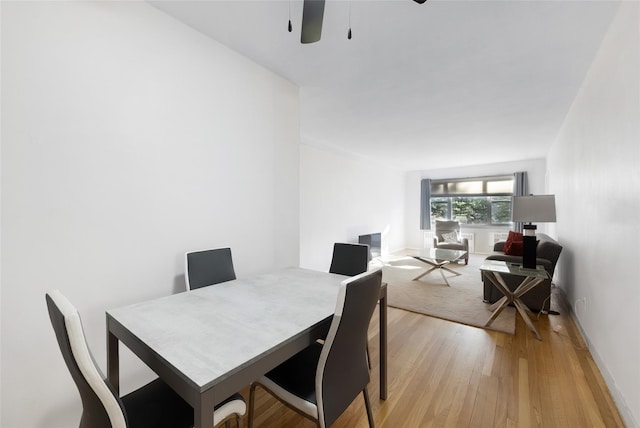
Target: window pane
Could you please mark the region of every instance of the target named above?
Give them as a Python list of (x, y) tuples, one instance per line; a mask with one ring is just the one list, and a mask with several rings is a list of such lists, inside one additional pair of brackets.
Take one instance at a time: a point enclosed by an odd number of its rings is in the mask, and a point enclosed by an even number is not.
[(506, 224), (511, 222), (511, 197), (491, 197), (491, 222), (494, 224)]
[(448, 184), (448, 194), (479, 194), (483, 193), (483, 181), (465, 181), (463, 182), (452, 182)]
[(431, 198), (431, 215), (433, 220), (446, 220), (450, 219), (449, 210), (449, 198)]
[(508, 193), (513, 193), (513, 178), (508, 180), (494, 181), (487, 181), (487, 194)]
[(431, 194), (434, 195), (441, 194), (445, 194), (446, 190), (446, 185), (443, 183), (434, 183), (432, 180), (431, 189)]
[(487, 197), (454, 197), (452, 201), (453, 216), (452, 220), (456, 220), (461, 223), (474, 224), (489, 224), (489, 203)]
[(512, 208), (513, 176), (493, 176), (462, 179), (436, 180), (431, 180), (431, 220), (456, 220), (461, 223), (473, 225), (507, 225), (511, 223)]

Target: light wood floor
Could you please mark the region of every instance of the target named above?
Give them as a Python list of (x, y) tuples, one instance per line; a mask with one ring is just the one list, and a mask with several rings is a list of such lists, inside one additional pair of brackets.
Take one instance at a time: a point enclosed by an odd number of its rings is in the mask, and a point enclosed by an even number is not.
[[(373, 369), (369, 389), (376, 427), (385, 427), (620, 427), (624, 425), (601, 375), (558, 294), (554, 293), (561, 315), (542, 315), (534, 322), (543, 340), (537, 341), (518, 316), (515, 336), (467, 326), (393, 308), (388, 310), (389, 392), (387, 401), (379, 400), (377, 310), (370, 327), (370, 347)], [(312, 422), (300, 416), (258, 388), (255, 427), (293, 428), (315, 426)], [(361, 395), (334, 424), (333, 428), (368, 427)], [(248, 400), (248, 389), (241, 392)]]

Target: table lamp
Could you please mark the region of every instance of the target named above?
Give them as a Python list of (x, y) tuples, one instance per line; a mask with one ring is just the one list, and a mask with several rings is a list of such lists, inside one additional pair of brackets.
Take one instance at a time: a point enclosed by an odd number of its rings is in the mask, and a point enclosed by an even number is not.
[(523, 267), (536, 269), (536, 249), (537, 245), (536, 234), (536, 225), (531, 223), (552, 222), (556, 222), (555, 195), (532, 195), (528, 196), (514, 196), (512, 208), (512, 221), (517, 222), (528, 223), (523, 226)]

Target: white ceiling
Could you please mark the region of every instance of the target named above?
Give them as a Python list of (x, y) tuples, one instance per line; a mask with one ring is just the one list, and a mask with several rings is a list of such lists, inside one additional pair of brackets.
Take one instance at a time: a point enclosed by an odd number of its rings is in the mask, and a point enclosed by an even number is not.
[[(164, 1), (149, 1), (154, 6), (300, 86), (302, 142), (378, 161), (402, 170), (417, 170), (544, 157), (554, 140), (619, 5), (617, 1), (472, 1), (430, 0), (420, 5), (411, 0), (327, 0), (322, 37), (318, 43), (303, 45), (299, 42), (303, 0), (279, 1)], [(350, 9), (353, 39), (347, 40)], [(288, 33), (289, 9), (294, 30)]]

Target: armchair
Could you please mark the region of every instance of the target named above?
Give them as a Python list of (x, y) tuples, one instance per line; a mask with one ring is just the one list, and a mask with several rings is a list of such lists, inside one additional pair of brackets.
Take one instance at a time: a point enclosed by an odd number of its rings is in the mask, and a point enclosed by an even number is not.
[(467, 254), (464, 259), (466, 264), (468, 264), (469, 257), (468, 253), (469, 249), (468, 238), (461, 238), (460, 231), (460, 225), (458, 221), (448, 221), (436, 220), (435, 225), (434, 248), (457, 250), (462, 250), (467, 252)]

